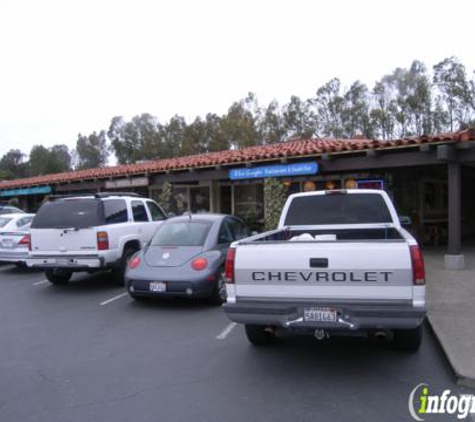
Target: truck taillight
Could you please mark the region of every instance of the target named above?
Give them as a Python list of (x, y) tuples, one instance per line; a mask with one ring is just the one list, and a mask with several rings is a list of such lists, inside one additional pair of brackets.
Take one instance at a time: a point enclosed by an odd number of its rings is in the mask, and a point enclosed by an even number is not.
[(107, 232), (102, 231), (98, 231), (100, 232), (97, 232), (97, 249), (100, 250), (107, 250), (109, 249), (109, 245), (108, 236)]
[(20, 241), (17, 243), (20, 245), (26, 245), (28, 248), (30, 252), (31, 250), (31, 238), (30, 234), (26, 234), (28, 235), (24, 235)]
[(425, 267), (422, 252), (418, 245), (411, 245), (410, 248), (411, 259), (412, 263), (413, 279), (413, 285), (425, 285)]
[(235, 283), (234, 282), (234, 271), (235, 255), (236, 251), (234, 248), (230, 248), (228, 251), (225, 264), (225, 273), (226, 283), (231, 284)]

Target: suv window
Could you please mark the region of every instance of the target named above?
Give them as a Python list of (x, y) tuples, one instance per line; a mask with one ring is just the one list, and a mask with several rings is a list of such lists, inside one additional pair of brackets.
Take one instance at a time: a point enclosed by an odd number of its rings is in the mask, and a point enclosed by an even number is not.
[(135, 222), (147, 222), (149, 221), (147, 213), (144, 205), (142, 201), (132, 201), (132, 207), (133, 217)]
[(122, 199), (112, 199), (103, 201), (105, 221), (107, 225), (123, 223), (128, 221), (128, 215), (126, 201)]
[(158, 221), (165, 220), (166, 218), (165, 214), (163, 212), (157, 204), (151, 201), (146, 201), (146, 203), (150, 212), (151, 218), (152, 216), (152, 221)]
[(31, 228), (37, 228), (41, 229), (48, 228), (75, 228), (79, 229), (94, 226), (101, 225), (103, 221), (101, 202), (93, 198), (69, 198), (67, 199), (57, 200), (44, 203), (39, 210), (32, 222)]

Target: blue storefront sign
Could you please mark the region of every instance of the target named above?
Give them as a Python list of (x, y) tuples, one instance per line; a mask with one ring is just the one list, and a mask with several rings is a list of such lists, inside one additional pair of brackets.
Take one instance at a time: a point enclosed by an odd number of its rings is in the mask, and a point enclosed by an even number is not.
[(1, 191), (0, 193), (0, 197), (5, 197), (20, 196), (38, 194), (49, 194), (53, 191), (52, 190), (50, 186), (44, 186), (40, 187), (26, 188), (20, 189), (16, 189)]
[(288, 177), (306, 175), (314, 175), (318, 173), (318, 164), (315, 162), (306, 162), (302, 163), (298, 163), (277, 165), (262, 166), (251, 168), (242, 168), (230, 170), (230, 179), (233, 180), (276, 177)]

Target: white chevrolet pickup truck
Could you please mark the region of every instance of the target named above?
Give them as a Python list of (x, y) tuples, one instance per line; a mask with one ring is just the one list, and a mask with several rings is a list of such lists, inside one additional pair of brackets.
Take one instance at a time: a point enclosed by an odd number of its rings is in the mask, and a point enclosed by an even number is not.
[(416, 241), (401, 225), (395, 209), (386, 192), (377, 190), (335, 190), (294, 194), (289, 197), (283, 209), (278, 229), (234, 242), (228, 253), (226, 263), (227, 301), (223, 306), (227, 315), (232, 321), (244, 324), (249, 341), (256, 346), (272, 342), (279, 331), (316, 335), (317, 340), (336, 335), (363, 335), (394, 340), (396, 346), (413, 352), (419, 348), (422, 338), (422, 324), (425, 317), (425, 272), (422, 254)]

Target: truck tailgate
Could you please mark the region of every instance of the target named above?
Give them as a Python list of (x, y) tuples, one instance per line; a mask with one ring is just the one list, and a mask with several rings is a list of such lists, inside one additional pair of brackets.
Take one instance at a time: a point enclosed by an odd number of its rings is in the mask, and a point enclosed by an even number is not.
[(378, 242), (365, 241), (361, 242), (286, 242), (259, 244), (244, 244), (237, 247), (235, 261), (235, 294), (237, 300), (268, 299), (328, 299), (333, 301), (344, 300), (393, 300), (397, 301), (413, 299), (413, 277), (409, 245), (404, 241)]

